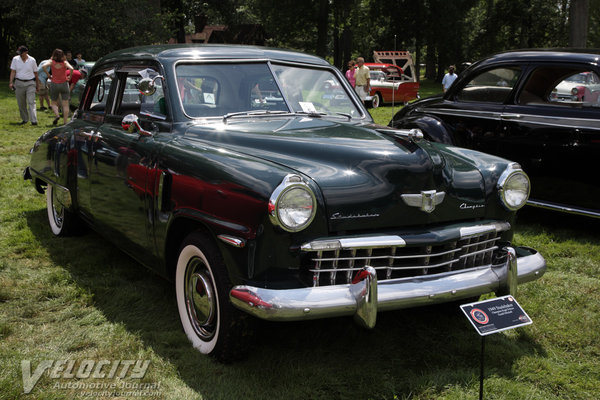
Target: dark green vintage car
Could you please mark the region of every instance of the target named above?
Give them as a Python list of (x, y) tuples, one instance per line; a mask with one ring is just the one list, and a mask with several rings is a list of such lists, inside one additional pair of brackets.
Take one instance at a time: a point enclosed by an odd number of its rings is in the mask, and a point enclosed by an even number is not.
[(174, 281), (182, 326), (196, 349), (226, 361), (243, 353), (256, 317), (277, 322), (352, 315), (362, 326), (374, 327), (378, 311), (475, 298), (484, 293), (515, 293), (516, 285), (540, 277), (546, 269), (544, 258), (532, 249), (511, 247), (516, 210), (526, 204), (530, 182), (518, 165), (498, 157), (424, 140), (419, 130), (398, 130), (376, 125), (340, 72), (322, 59), (299, 53), (258, 47), (174, 45), (126, 49), (109, 55), (95, 63), (73, 121), (40, 136), (31, 151), (31, 164), (24, 172), (40, 193), (46, 193), (50, 227), (55, 235), (72, 234), (80, 222), (87, 224), (143, 264)]

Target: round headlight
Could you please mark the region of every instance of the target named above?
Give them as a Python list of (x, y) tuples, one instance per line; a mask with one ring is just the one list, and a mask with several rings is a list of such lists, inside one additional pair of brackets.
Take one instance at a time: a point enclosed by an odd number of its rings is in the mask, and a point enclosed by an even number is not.
[(297, 232), (307, 227), (312, 221), (316, 212), (316, 200), (314, 194), (308, 185), (297, 175), (289, 175), (284, 178), (282, 183), (276, 188), (271, 197), (269, 205), (269, 215), (272, 223), (289, 232)]
[(571, 92), (573, 95), (577, 95), (578, 94), (578, 90), (575, 86), (575, 88), (572, 88)]
[(512, 164), (504, 172), (501, 176), (498, 182), (498, 189), (501, 201), (507, 209), (514, 211), (519, 209), (525, 205), (530, 193), (530, 182), (528, 176), (522, 171), (518, 165)]

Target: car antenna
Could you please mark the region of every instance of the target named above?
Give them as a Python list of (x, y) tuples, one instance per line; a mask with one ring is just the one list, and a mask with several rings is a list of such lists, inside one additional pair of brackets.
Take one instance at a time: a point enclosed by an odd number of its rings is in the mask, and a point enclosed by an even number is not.
[[(395, 82), (392, 78), (392, 116), (391, 121), (392, 119), (392, 126), (393, 124), (394, 115), (395, 95)], [(396, 51), (396, 39), (397, 35), (395, 33), (394, 35), (394, 54)], [(399, 78), (401, 79), (401, 75)]]

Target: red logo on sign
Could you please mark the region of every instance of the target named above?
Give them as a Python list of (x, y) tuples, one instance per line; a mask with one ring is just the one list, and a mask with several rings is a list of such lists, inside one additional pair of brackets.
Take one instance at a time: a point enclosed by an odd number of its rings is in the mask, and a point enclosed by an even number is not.
[(487, 324), (489, 322), (489, 318), (486, 313), (479, 309), (475, 308), (470, 311), (470, 313), (471, 317), (477, 322), (483, 325), (483, 324)]

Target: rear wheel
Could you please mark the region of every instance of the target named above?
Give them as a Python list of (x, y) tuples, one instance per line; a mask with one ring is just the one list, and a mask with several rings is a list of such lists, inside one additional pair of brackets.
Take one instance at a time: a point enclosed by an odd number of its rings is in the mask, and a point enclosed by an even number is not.
[(251, 322), (251, 317), (234, 308), (229, 301), (229, 291), (232, 287), (222, 257), (208, 236), (200, 232), (194, 232), (185, 239), (180, 249), (177, 264), (175, 281), (177, 302), (181, 321), (184, 330), (193, 347), (203, 354), (212, 356), (223, 362), (228, 362), (243, 357), (247, 350), (247, 340), (252, 332), (249, 326)]
[(59, 202), (57, 198), (57, 192), (53, 185), (49, 184), (46, 190), (47, 206), (48, 221), (53, 234), (57, 236), (65, 236), (73, 233), (79, 225), (78, 222), (77, 217)]

